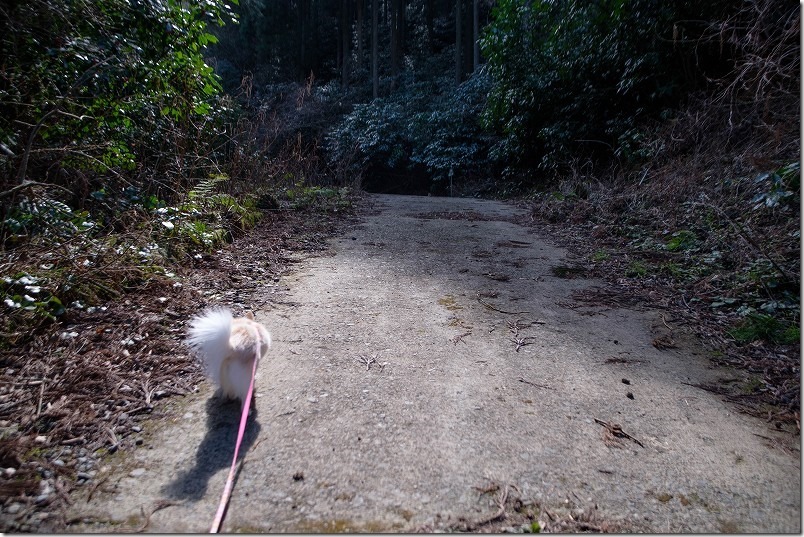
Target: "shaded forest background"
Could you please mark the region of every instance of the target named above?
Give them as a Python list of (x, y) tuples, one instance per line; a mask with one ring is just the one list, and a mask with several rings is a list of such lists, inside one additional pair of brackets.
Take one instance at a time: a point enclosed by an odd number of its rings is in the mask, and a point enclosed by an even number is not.
[[(800, 222), (800, 12), (792, 1), (757, 0), (666, 3), (655, 0), (548, 1), (484, 0), (264, 0), (179, 2), (174, 0), (11, 0), (0, 5), (0, 238), (2, 245), (3, 330), (11, 341), (30, 335), (26, 327), (55, 320), (72, 307), (95, 305), (225, 242), (257, 223), (264, 215), (320, 205), (332, 213), (350, 209), (349, 194), (361, 190), (418, 194), (517, 197), (530, 203), (537, 218), (589, 228), (567, 236), (612, 236), (643, 257), (661, 258), (659, 267), (644, 267), (651, 259), (631, 259), (623, 269), (628, 277), (662, 276), (677, 284), (715, 280), (707, 304), (751, 325), (747, 339), (798, 342)], [(602, 264), (612, 253), (597, 248), (589, 261)]]
[[(67, 451), (114, 452), (132, 438), (132, 423), (151, 412), (157, 398), (189, 391), (193, 365), (179, 346), (176, 323), (196, 311), (199, 298), (181, 284), (220, 260), (223, 246), (258, 225), (273, 238), (253, 267), (238, 267), (237, 279), (209, 284), (242, 288), (281, 266), (284, 248), (307, 248), (336, 219), (353, 213), (361, 191), (510, 198), (530, 208), (534, 223), (580, 253), (582, 266), (557, 267), (555, 275), (590, 274), (607, 280), (618, 292), (601, 298), (608, 304), (650, 304), (693, 329), (713, 347), (711, 359), (740, 367), (738, 381), (703, 387), (727, 396), (750, 412), (800, 434), (800, 6), (789, 0), (692, 1), (630, 0), (198, 0), (4, 0), (0, 5), (0, 460), (15, 471), (0, 482), (7, 499), (46, 507), (55, 495), (40, 492), (44, 482), (70, 488), (77, 466), (57, 466), (40, 437)], [(5, 529), (31, 532), (31, 509)]]

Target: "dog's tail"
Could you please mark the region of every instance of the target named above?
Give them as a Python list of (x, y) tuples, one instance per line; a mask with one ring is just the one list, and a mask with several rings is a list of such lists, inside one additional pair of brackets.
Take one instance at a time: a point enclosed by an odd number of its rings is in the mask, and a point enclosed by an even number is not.
[(190, 323), (187, 341), (201, 359), (208, 375), (215, 381), (219, 383), (222, 362), (230, 353), (232, 349), (230, 343), (232, 319), (232, 312), (227, 309), (212, 309), (194, 317)]

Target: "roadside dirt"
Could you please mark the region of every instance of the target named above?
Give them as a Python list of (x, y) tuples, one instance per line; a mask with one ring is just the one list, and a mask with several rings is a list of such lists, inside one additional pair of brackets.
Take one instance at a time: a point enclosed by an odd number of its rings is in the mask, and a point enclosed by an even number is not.
[[(258, 372), (256, 406), (243, 444), (244, 461), (222, 529), (227, 532), (397, 532), (450, 530), (521, 531), (536, 522), (547, 531), (756, 532), (801, 532), (800, 439), (745, 414), (693, 384), (714, 383), (724, 375), (711, 367), (707, 348), (677, 329), (672, 318), (657, 312), (577, 306), (572, 293), (592, 289), (601, 282), (568, 277), (554, 268), (572, 266), (573, 259), (522, 223), (527, 213), (504, 203), (468, 199), (372, 195), (373, 208), (356, 227), (332, 240), (328, 255), (306, 257), (276, 285), (256, 292), (257, 316), (272, 333), (274, 346)], [(143, 445), (105, 461), (94, 486), (73, 501), (69, 532), (206, 532), (213, 518), (230, 462), (238, 421), (238, 404), (221, 402), (206, 383), (198, 393), (176, 404), (169, 417), (144, 424)], [(656, 344), (672, 334), (674, 347)]]

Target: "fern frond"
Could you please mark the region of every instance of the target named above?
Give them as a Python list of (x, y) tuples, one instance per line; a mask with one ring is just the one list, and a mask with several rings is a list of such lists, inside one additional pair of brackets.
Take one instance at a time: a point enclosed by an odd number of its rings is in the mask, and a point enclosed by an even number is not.
[(199, 182), (193, 189), (188, 192), (188, 199), (202, 199), (207, 198), (213, 195), (218, 184), (229, 180), (228, 176), (220, 174), (214, 174), (209, 177)]

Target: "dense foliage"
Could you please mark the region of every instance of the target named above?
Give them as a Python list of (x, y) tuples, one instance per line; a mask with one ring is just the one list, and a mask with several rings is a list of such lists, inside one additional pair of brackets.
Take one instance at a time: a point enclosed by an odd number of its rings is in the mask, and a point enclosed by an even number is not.
[(566, 2), (502, 0), (495, 5), (493, 21), (486, 30), (482, 42), (483, 52), (488, 58), (488, 69), (495, 82), (485, 114), (488, 123), (501, 133), (502, 139), (495, 149), (512, 162), (526, 168), (535, 166), (553, 170), (580, 154), (594, 155), (611, 151), (625, 134), (647, 115), (668, 106), (678, 94), (683, 75), (674, 59), (672, 34), (679, 4), (644, 0), (607, 0), (600, 2)]
[[(330, 217), (349, 211), (351, 186), (377, 191), (441, 195), (516, 196), (531, 207), (534, 225), (549, 227), (578, 253), (581, 267), (555, 267), (554, 275), (591, 272), (620, 292), (600, 298), (612, 306), (623, 296), (672, 312), (674, 325), (693, 327), (716, 347), (722, 362), (743, 367), (743, 382), (728, 383), (742, 402), (757, 396), (783, 412), (757, 405), (749, 411), (800, 425), (800, 6), (777, 0), (713, 0), (239, 0), (77, 0), (6, 0), (0, 4), (0, 341), (6, 381), (3, 448), (13, 445), (28, 453), (30, 439), (50, 432), (57, 418), (63, 435), (74, 423), (42, 409), (63, 412), (51, 382), (90, 407), (82, 422), (95, 420), (99, 400), (117, 408), (111, 423), (130, 411), (109, 397), (125, 385), (114, 369), (129, 371), (138, 380), (172, 351), (148, 345), (131, 355), (119, 336), (132, 331), (131, 309), (148, 318), (138, 329), (146, 338), (167, 341), (177, 336), (170, 316), (187, 317), (197, 306), (195, 293), (179, 310), (140, 308), (148, 297), (169, 300), (160, 289), (181, 289), (187, 273), (227, 257), (216, 250), (261, 219), (274, 233), (236, 258), (240, 272), (209, 284), (210, 291), (256, 289), (271, 272), (261, 265), (283, 258), (285, 241), (305, 248), (310, 234), (329, 228)], [(34, 501), (46, 466), (33, 460), (26, 483), (6, 472), (19, 493)], [(103, 371), (93, 380), (63, 354), (65, 347)], [(73, 440), (106, 442), (100, 429), (63, 436)], [(115, 308), (116, 328), (104, 327), (96, 313)], [(141, 389), (149, 411), (155, 389), (147, 375)], [(162, 372), (169, 386), (187, 372), (172, 368)], [(103, 337), (77, 338), (76, 324)], [(25, 507), (19, 517), (42, 514)], [(83, 354), (87, 343), (101, 352)], [(66, 512), (44, 503), (37, 508)]]
[(221, 0), (187, 3), (170, 0), (155, 2), (33, 0), (6, 4), (2, 11), (0, 38), (0, 150), (0, 236), (5, 262), (0, 285), (8, 313), (3, 326), (7, 331), (14, 323), (58, 316), (70, 305), (79, 307), (113, 295), (162, 265), (166, 259), (208, 249), (228, 237), (231, 229), (252, 226), (258, 216), (253, 201), (235, 199), (218, 188), (229, 183), (225, 144), (219, 138), (231, 121), (232, 111), (221, 98), (219, 81), (202, 56), (206, 45), (217, 40), (208, 28), (231, 18), (230, 7)]
[(648, 155), (638, 153), (640, 130), (648, 120), (668, 119), (691, 92), (713, 89), (712, 84), (732, 72), (735, 62), (745, 60), (737, 46), (743, 32), (753, 41), (764, 41), (771, 26), (784, 22), (790, 10), (779, 3), (770, 7), (765, 25), (754, 35), (744, 29), (756, 11), (733, 2), (664, 2), (653, 0), (606, 0), (598, 2), (533, 0), (529, 2), (502, 0), (495, 3), (493, 21), (484, 32), (481, 48), (488, 59), (487, 67), (494, 81), (483, 118), (502, 137), (494, 149), (512, 165), (566, 174), (578, 160), (603, 161), (615, 157), (638, 162)]
[(397, 91), (387, 97), (378, 98), (368, 103), (360, 104), (329, 132), (327, 140), (331, 159), (339, 160), (352, 157), (355, 172), (363, 174), (365, 188), (404, 192), (431, 193), (441, 195), (454, 193), (453, 180), (472, 178), (480, 182), (491, 173), (487, 152), (488, 142), (479, 121), (488, 88), (487, 77), (476, 75), (455, 90), (449, 80), (439, 79), (416, 82), (409, 80)]
[[(204, 47), (217, 38), (206, 30), (209, 23), (222, 23), (229, 9), (223, 1), (209, 0), (188, 4), (176, 1), (131, 3), (112, 0), (71, 2), (38, 0), (12, 3), (3, 13), (1, 51), (4, 60), (0, 85), (0, 139), (4, 145), (3, 184), (6, 188), (27, 180), (46, 180), (73, 189), (78, 181), (88, 182), (79, 189), (98, 191), (121, 177), (119, 173), (135, 171), (139, 188), (162, 173), (177, 174), (186, 171), (175, 165), (174, 148), (185, 154), (194, 151), (207, 121), (215, 121), (220, 109), (213, 105), (221, 86), (202, 56)], [(170, 190), (174, 185), (162, 182), (162, 190)]]

